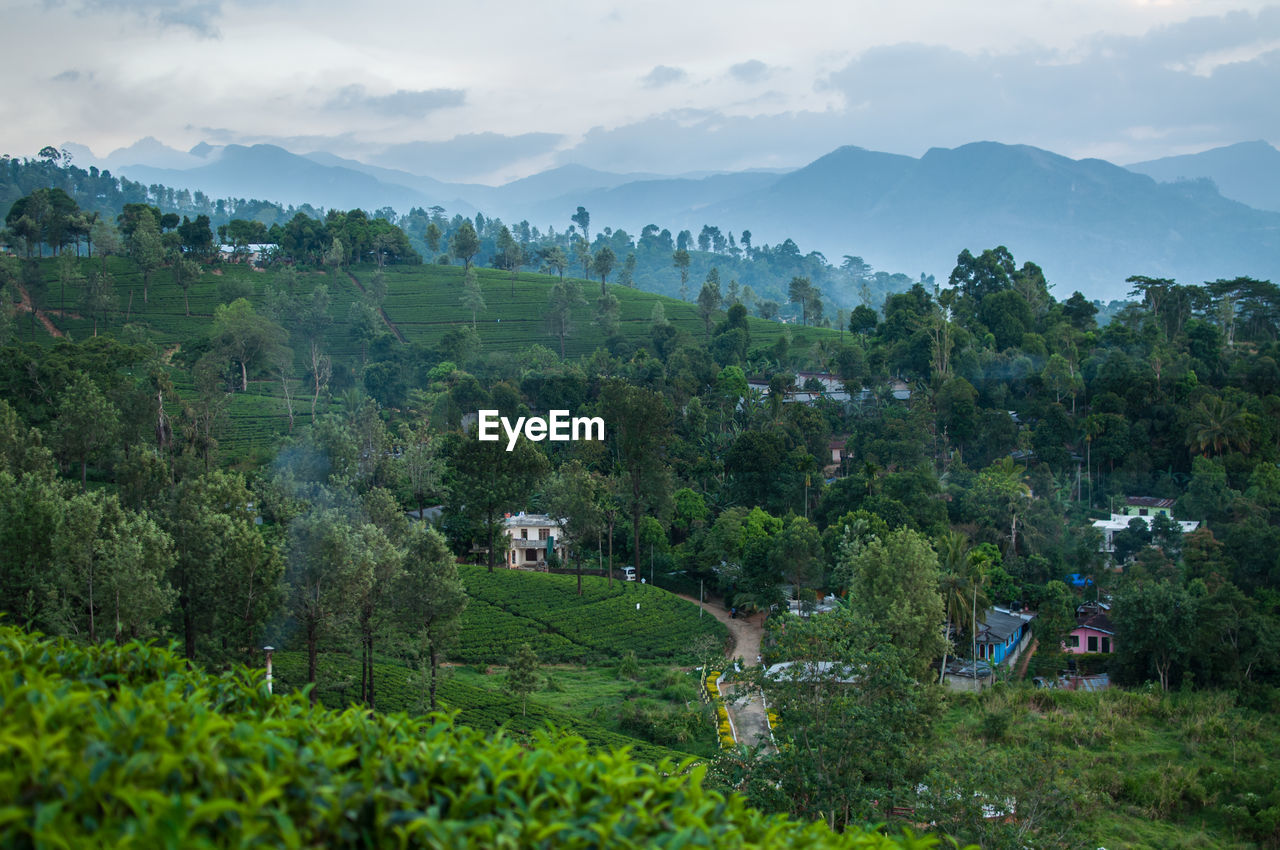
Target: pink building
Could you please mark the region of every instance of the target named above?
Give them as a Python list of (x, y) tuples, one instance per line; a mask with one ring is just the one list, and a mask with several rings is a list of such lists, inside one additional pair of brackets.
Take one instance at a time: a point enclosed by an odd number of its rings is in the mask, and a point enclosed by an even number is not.
[(1095, 653), (1110, 653), (1114, 651), (1114, 630), (1111, 622), (1106, 613), (1096, 613), (1082, 620), (1070, 634), (1066, 641), (1065, 648), (1067, 652), (1076, 654)]

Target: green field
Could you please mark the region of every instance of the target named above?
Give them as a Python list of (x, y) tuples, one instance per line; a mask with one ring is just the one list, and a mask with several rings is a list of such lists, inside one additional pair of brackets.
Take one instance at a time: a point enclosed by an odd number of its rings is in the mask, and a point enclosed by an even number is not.
[[(236, 263), (207, 268), (184, 296), (166, 267), (153, 272), (145, 304), (141, 273), (130, 259), (112, 256), (106, 262), (113, 281), (116, 308), (98, 320), (98, 331), (126, 340), (148, 339), (177, 360), (208, 337), (216, 307), (241, 294), (260, 310), (277, 271), (260, 271)], [(390, 329), (410, 343), (429, 348), (436, 347), (451, 328), (471, 324), (472, 316), (460, 299), (464, 270), (457, 266), (421, 265), (385, 267), (387, 294), (383, 307)], [(525, 273), (512, 282), (508, 273), (492, 269), (476, 269), (487, 307), (477, 318), (476, 327), (485, 353), (516, 353), (536, 344), (559, 353), (559, 338), (550, 334), (545, 317), (549, 293), (555, 277)], [(263, 372), (250, 378), (249, 391), (228, 396), (227, 425), (218, 433), (220, 461), (225, 464), (260, 461), (269, 455), (289, 426), (281, 380)], [(350, 334), (349, 311), (376, 270), (372, 265), (333, 271), (299, 269), (296, 293), (306, 296), (322, 283), (329, 290), (331, 324), (324, 336), (324, 352), (353, 380), (360, 381), (360, 345)], [(611, 284), (607, 287), (619, 300), (620, 335), (633, 344), (649, 343), (654, 303), (662, 302), (668, 322), (700, 339), (706, 331), (695, 304)], [(56, 260), (46, 259), (40, 263), (42, 282), (31, 295), (57, 330), (75, 341), (92, 337), (95, 323), (81, 312), (83, 283), (60, 284)], [(595, 301), (601, 289), (598, 281), (580, 280), (586, 304), (575, 309), (564, 352), (569, 359), (589, 355), (605, 345), (605, 335), (594, 321)], [(751, 317), (751, 347), (767, 346), (789, 333), (794, 347), (802, 350), (817, 340), (837, 337), (837, 330), (795, 327)], [(307, 381), (310, 365), (298, 344), (289, 389), (299, 425), (309, 419), (312, 388)], [(53, 338), (29, 316), (21, 316), (16, 327), (18, 340), (48, 344)], [(173, 378), (178, 392), (189, 396), (194, 390), (190, 374), (176, 369)], [(83, 279), (100, 269), (99, 258), (78, 260)], [(323, 393), (317, 411), (328, 410), (331, 402)]]
[(723, 646), (728, 636), (725, 626), (710, 616), (700, 616), (696, 606), (656, 587), (630, 582), (614, 581), (611, 589), (604, 577), (583, 576), (583, 596), (577, 596), (577, 576), (501, 569), (491, 574), (483, 567), (459, 566), (460, 575), (473, 602), (464, 613), (461, 638), (452, 658), (469, 662), (505, 662), (517, 645), (528, 641), (545, 662), (615, 661), (629, 649), (640, 659), (692, 664), (697, 660), (691, 649), (699, 635), (710, 635)]

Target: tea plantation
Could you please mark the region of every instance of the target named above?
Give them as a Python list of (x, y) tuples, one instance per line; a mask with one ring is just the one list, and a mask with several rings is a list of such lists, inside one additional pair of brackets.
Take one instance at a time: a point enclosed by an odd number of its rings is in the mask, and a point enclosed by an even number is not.
[(765, 815), (702, 788), (702, 769), (668, 762), (654, 768), (623, 754), (596, 754), (580, 739), (536, 732), (531, 747), (499, 735), (459, 727), (441, 714), (424, 717), (312, 708), (301, 694), (269, 696), (258, 675), (242, 669), (219, 677), (188, 669), (185, 661), (167, 650), (138, 644), (88, 647), (30, 636), (7, 625), (0, 632), (0, 847), (369, 847), (480, 848), (825, 847), (916, 848), (934, 846), (935, 839), (894, 838), (870, 832), (833, 833), (824, 826)]

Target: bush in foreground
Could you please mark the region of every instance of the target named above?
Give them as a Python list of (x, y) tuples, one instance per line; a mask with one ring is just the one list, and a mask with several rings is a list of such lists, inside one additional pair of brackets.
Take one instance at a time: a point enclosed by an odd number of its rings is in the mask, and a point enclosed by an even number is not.
[(0, 834), (0, 846), (331, 847), (796, 847), (920, 848), (936, 845), (935, 838), (889, 837), (871, 832), (832, 834), (825, 827), (762, 814), (702, 788), (702, 767), (667, 762), (655, 767), (634, 763), (625, 752), (594, 753), (579, 739), (542, 735), (525, 747), (499, 734), (487, 738), (438, 714), (419, 718), (311, 708), (302, 694), (270, 697), (255, 675), (243, 670), (218, 677), (186, 669), (184, 660), (161, 648), (138, 645), (87, 647), (27, 635), (11, 627), (0, 627)]

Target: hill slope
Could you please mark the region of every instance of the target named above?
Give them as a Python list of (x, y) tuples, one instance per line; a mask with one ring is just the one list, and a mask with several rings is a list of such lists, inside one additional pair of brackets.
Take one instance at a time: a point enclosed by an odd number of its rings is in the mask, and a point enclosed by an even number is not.
[(1258, 209), (1280, 212), (1280, 151), (1265, 141), (1252, 141), (1216, 148), (1195, 154), (1175, 156), (1131, 164), (1127, 168), (1165, 182), (1181, 180), (1211, 179), (1223, 195)]

